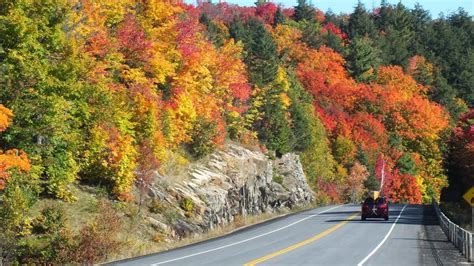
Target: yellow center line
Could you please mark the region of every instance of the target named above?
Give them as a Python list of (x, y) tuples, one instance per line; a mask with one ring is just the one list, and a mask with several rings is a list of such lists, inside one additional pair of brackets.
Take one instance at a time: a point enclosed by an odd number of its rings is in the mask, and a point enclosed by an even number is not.
[(316, 235), (301, 242), (295, 244), (288, 247), (267, 255), (244, 264), (243, 266), (253, 266), (259, 263), (261, 263), (275, 257), (289, 252), (306, 245), (318, 240), (323, 237), (327, 235), (328, 235), (346, 224), (351, 220), (358, 216), (357, 212), (346, 219), (345, 221), (341, 222), (334, 226)]

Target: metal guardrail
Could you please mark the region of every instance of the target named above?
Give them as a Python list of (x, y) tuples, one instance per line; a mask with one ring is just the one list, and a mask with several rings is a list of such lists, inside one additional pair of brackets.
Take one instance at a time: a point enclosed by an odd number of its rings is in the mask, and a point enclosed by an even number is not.
[(441, 227), (450, 242), (452, 242), (459, 250), (468, 260), (470, 262), (474, 261), (473, 238), (473, 233), (466, 230), (454, 223), (441, 211), (437, 202), (433, 200), (433, 205), (439, 221)]

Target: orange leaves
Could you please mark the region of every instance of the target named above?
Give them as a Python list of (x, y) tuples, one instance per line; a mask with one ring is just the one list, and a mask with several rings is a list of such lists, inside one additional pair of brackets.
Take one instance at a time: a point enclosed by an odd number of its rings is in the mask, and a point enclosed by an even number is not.
[(22, 151), (17, 150), (13, 149), (14, 150), (9, 150), (4, 153), (0, 152), (0, 190), (3, 190), (10, 175), (8, 172), (9, 169), (16, 168), (19, 170), (27, 172), (30, 170), (30, 164), (26, 154)]
[(377, 154), (381, 152), (391, 155), (387, 160), (394, 162), (400, 159), (396, 149), (405, 149), (413, 153), (414, 158), (418, 158), (420, 171), (416, 177), (403, 173), (392, 165), (386, 169), (388, 178), (386, 192), (395, 201), (407, 201), (413, 203), (420, 203), (430, 191), (438, 195), (440, 190), (444, 185), (444, 177), (441, 168), (440, 150), (436, 143), (444, 129), (448, 127), (449, 120), (446, 111), (439, 105), (430, 101), (426, 95), (429, 88), (418, 83), (414, 78), (429, 80), (431, 65), (422, 58), (414, 58), (410, 60), (409, 70), (413, 77), (405, 73), (400, 66), (379, 67), (376, 83), (369, 84), (358, 84), (350, 78), (344, 66), (344, 60), (340, 55), (328, 48), (323, 47), (318, 50), (310, 50), (297, 66), (297, 75), (307, 91), (313, 95), (315, 107), (326, 128), (333, 135), (333, 150), (335, 158), (344, 165), (354, 159), (355, 149), (363, 153), (365, 162), (371, 165), (375, 164)]
[(415, 177), (408, 174), (402, 174), (396, 169), (392, 175), (386, 180), (386, 185), (383, 189), (384, 193), (388, 198), (391, 202), (404, 202), (412, 204), (422, 204), (422, 196), (421, 189)]
[(377, 80), (382, 86), (382, 90), (373, 91), (379, 94), (378, 98), (380, 102), (381, 110), (385, 117), (389, 118), (391, 129), (401, 136), (410, 139), (414, 139), (421, 137), (436, 139), (438, 134), (448, 126), (448, 116), (444, 109), (439, 105), (428, 100), (425, 94), (428, 88), (418, 84), (413, 78), (403, 72), (400, 67), (380, 67), (379, 74)]
[[(0, 149), (0, 190), (3, 190), (5, 188), (6, 182), (10, 176), (8, 172), (9, 169), (16, 168), (21, 171), (26, 171), (26, 172), (30, 170), (30, 164), (26, 154), (22, 151), (11, 149), (4, 152)], [(11, 119), (13, 115), (12, 111), (0, 104), (0, 132), (5, 131), (8, 127), (10, 123)]]
[(447, 128), (449, 124), (449, 120), (448, 115), (444, 109), (439, 105), (430, 101), (423, 97), (417, 95), (411, 98), (406, 104), (406, 111), (402, 112), (406, 119), (409, 128), (412, 129), (405, 132), (408, 138), (411, 130), (415, 136), (434, 139), (438, 139), (440, 132)]
[(5, 131), (8, 127), (11, 121), (11, 119), (13, 116), (13, 114), (11, 110), (5, 107), (1, 104), (0, 105), (0, 132)]
[(289, 56), (290, 56), (289, 60), (294, 60), (300, 62), (306, 57), (309, 50), (306, 44), (302, 43), (300, 40), (302, 36), (302, 32), (298, 29), (287, 25), (279, 24), (272, 30), (273, 38), (277, 46), (277, 50), (279, 53), (288, 52)]
[(319, 50), (310, 52), (305, 60), (298, 65), (297, 72), (298, 76), (305, 87), (321, 105), (321, 100), (324, 102), (328, 101), (352, 110), (355, 100), (355, 93), (358, 89), (357, 84), (351, 79), (349, 77), (344, 67), (345, 62), (341, 55), (329, 48), (325, 47), (321, 47)]
[(397, 96), (401, 96), (402, 100), (407, 100), (415, 94), (425, 94), (428, 90), (428, 88), (421, 85), (416, 82), (413, 78), (408, 75), (404, 73), (402, 68), (398, 66), (388, 66), (386, 67), (380, 67), (377, 79), (377, 83), (384, 85), (384, 88), (390, 92), (398, 92)]

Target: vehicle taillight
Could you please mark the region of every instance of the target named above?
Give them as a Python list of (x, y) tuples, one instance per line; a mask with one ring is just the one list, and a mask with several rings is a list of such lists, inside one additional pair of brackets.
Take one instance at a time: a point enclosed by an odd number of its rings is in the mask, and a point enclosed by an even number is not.
[(368, 204), (363, 204), (363, 208), (368, 208)]
[(386, 204), (382, 204), (381, 203), (380, 208), (386, 208), (388, 206)]

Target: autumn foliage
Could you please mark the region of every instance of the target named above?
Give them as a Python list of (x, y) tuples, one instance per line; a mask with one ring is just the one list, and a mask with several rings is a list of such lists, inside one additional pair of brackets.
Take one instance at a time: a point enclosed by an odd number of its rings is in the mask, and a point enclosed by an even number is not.
[[(72, 262), (91, 264), (106, 259), (122, 245), (115, 236), (121, 229), (120, 216), (107, 204), (100, 203), (98, 216), (75, 235), (58, 224), (64, 224), (60, 211), (47, 208), (38, 219), (31, 219), (31, 209), (39, 199), (77, 200), (77, 187), (91, 186), (123, 206), (144, 203), (150, 185), (179, 162), (184, 164), (207, 156), (230, 141), (260, 150), (273, 159), (293, 151), (299, 155), (308, 181), (319, 203), (359, 202), (369, 190), (379, 190), (392, 202), (429, 203), (443, 193), (457, 200), (464, 188), (474, 185), (474, 111), (470, 110), (474, 103), (472, 55), (472, 18), (463, 10), (434, 20), (418, 5), (413, 9), (385, 3), (381, 8), (369, 11), (360, 2), (351, 15), (324, 14), (307, 1), (298, 1), (297, 6), (288, 8), (266, 1), (257, 1), (256, 6), (240, 6), (224, 2), (198, 1), (197, 7), (177, 0), (22, 0), (0, 3), (0, 221), (0, 262), (5, 256), (18, 259), (11, 264), (61, 264)], [(30, 252), (31, 257), (15, 258), (17, 250)], [(39, 228), (48, 234), (33, 232)]]
[[(10, 176), (9, 170), (15, 168), (21, 171), (30, 171), (30, 164), (26, 154), (22, 151), (15, 149), (4, 151), (0, 150), (0, 190), (3, 190)], [(0, 104), (0, 133), (7, 129), (11, 121), (13, 114), (9, 109)]]
[[(0, 104), (0, 131), (5, 131), (2, 143), (25, 151), (10, 149), (0, 154), (0, 188), (4, 188), (11, 167), (27, 172), (30, 167), (27, 152), (43, 181), (42, 185), (47, 195), (72, 201), (71, 185), (78, 181), (93, 184), (104, 184), (115, 198), (126, 201), (133, 200), (131, 193), (133, 185), (150, 182), (152, 170), (166, 164), (173, 153), (185, 153), (194, 158), (203, 157), (222, 146), (227, 139), (260, 146), (277, 156), (292, 151), (300, 152), (312, 186), (321, 195), (334, 201), (353, 200), (364, 194), (368, 178), (377, 183), (378, 158), (384, 155), (388, 180), (383, 189), (395, 200), (413, 202), (428, 201), (430, 197), (437, 197), (446, 183), (440, 144), (442, 133), (449, 127), (449, 116), (443, 107), (430, 99), (437, 73), (435, 65), (421, 55), (408, 56), (404, 66), (366, 62), (365, 58), (375, 59), (379, 54), (367, 39), (356, 42), (357, 29), (352, 29), (354, 20), (347, 25), (332, 14), (325, 14), (303, 1), (294, 8), (284, 8), (269, 2), (263, 2), (254, 7), (243, 7), (226, 3), (213, 4), (201, 1), (197, 7), (178, 1), (128, 1), (48, 1), (43, 4), (49, 8), (29, 8), (21, 4), (2, 5), (1, 16), (5, 19), (0, 28), (10, 42), (1, 43), (3, 49), (0, 58), (8, 64), (4, 92), (0, 93), (1, 103), (15, 111), (17, 123), (10, 125), (13, 113)], [(19, 23), (35, 30), (20, 32), (11, 26)], [(345, 50), (360, 49), (347, 57)], [(38, 23), (30, 23), (31, 17), (40, 18)], [(38, 7), (39, 1), (31, 1), (31, 6)], [(349, 34), (342, 30), (349, 27)]]

